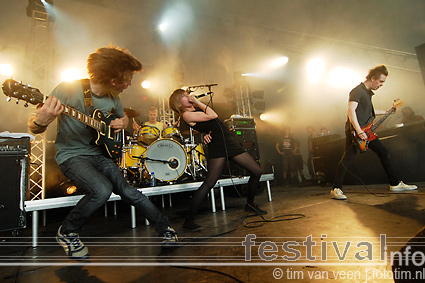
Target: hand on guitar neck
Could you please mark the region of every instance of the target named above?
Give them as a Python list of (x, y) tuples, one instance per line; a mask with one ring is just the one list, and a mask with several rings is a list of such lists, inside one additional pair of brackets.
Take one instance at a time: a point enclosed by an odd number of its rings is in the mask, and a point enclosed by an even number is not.
[(354, 142), (356, 149), (360, 152), (364, 152), (368, 149), (368, 145), (370, 141), (372, 141), (378, 137), (375, 131), (391, 114), (395, 113), (397, 109), (403, 104), (403, 101), (398, 100), (394, 100), (393, 106), (387, 111), (381, 113), (377, 112), (377, 114), (383, 114), (384, 116), (374, 124), (372, 124), (374, 117), (371, 117), (365, 126), (361, 127), (360, 133), (357, 133), (352, 125), (352, 133), (354, 136)]

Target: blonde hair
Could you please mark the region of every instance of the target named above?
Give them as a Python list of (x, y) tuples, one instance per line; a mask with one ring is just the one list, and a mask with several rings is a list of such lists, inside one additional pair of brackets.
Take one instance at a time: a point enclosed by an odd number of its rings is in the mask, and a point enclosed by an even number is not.
[(177, 115), (182, 116), (181, 104), (180, 101), (183, 96), (184, 96), (185, 92), (185, 90), (181, 89), (176, 89), (171, 95), (169, 99), (169, 106)]
[(151, 106), (148, 108), (148, 112), (158, 112), (159, 111), (157, 107), (153, 106)]

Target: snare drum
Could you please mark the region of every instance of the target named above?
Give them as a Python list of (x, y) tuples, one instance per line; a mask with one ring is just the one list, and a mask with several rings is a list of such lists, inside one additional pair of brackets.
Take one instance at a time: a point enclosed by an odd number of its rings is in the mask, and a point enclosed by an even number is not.
[(136, 168), (140, 167), (141, 163), (140, 158), (137, 157), (142, 157), (143, 153), (145, 152), (147, 148), (143, 146), (135, 144), (132, 144), (128, 146), (127, 147), (122, 154), (121, 167), (122, 168)]
[(149, 175), (154, 172), (156, 179), (163, 181), (170, 181), (177, 180), (184, 172), (186, 168), (187, 164), (187, 157), (186, 152), (180, 143), (172, 139), (165, 138), (167, 139), (160, 139), (153, 142), (147, 149), (143, 156), (145, 158), (144, 167), (149, 174)]
[(165, 127), (161, 133), (162, 138), (174, 138), (179, 140), (181, 139), (180, 136), (181, 136), (179, 131), (176, 127), (172, 126), (167, 126), (169, 127)]
[(138, 135), (137, 140), (144, 143), (144, 144), (149, 145), (153, 142), (159, 138), (160, 131), (159, 130), (159, 129), (153, 126), (145, 125), (140, 130)]

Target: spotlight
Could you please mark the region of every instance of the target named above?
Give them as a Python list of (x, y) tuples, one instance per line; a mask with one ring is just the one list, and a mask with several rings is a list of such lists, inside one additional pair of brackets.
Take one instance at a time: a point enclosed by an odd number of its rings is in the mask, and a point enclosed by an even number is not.
[(166, 30), (167, 28), (167, 24), (165, 23), (161, 23), (158, 27), (158, 29), (162, 32)]
[(28, 5), (26, 8), (26, 13), (28, 17), (32, 17), (34, 11), (49, 14), (50, 19), (53, 23), (54, 17), (52, 9), (53, 5), (53, 0), (28, 0)]
[(74, 185), (72, 185), (66, 188), (66, 194), (70, 195), (76, 192), (77, 191), (77, 187)]
[(152, 86), (151, 85), (150, 81), (144, 80), (141, 84), (142, 88), (147, 89), (148, 89)]
[(0, 64), (0, 75), (11, 76), (13, 73), (13, 67), (11, 65), (7, 64)]
[(282, 57), (281, 57), (272, 61), (269, 66), (271, 67), (269, 68), (277, 68), (282, 66), (288, 63), (289, 59), (288, 57), (284, 56)]
[(264, 121), (268, 120), (267, 117), (268, 119), (267, 114), (263, 114), (265, 113), (262, 114), (259, 116), (260, 120)]
[(309, 81), (312, 82), (318, 82), (323, 76), (323, 75), (325, 68), (325, 63), (323, 59), (318, 58), (310, 61), (307, 65), (307, 76)]
[(78, 70), (73, 68), (69, 68), (71, 69), (64, 70), (61, 75), (62, 82), (63, 81), (70, 81), (78, 79), (80, 79), (82, 76), (81, 72)]
[(361, 75), (357, 72), (351, 69), (342, 67), (337, 67), (335, 68), (329, 72), (327, 80), (328, 80), (328, 84), (336, 88), (347, 88), (352, 85), (356, 84), (361, 78)]

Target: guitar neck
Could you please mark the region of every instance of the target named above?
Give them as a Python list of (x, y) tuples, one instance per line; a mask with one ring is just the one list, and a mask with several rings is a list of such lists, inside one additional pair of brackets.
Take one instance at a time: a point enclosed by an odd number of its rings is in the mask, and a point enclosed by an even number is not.
[(65, 108), (63, 114), (67, 115), (77, 120), (94, 129), (98, 131), (103, 132), (102, 129), (102, 125), (101, 121), (96, 120), (93, 118), (81, 112), (76, 110), (70, 106), (64, 105)]
[(391, 108), (379, 121), (372, 126), (371, 130), (374, 131), (392, 114), (395, 110), (394, 108)]

